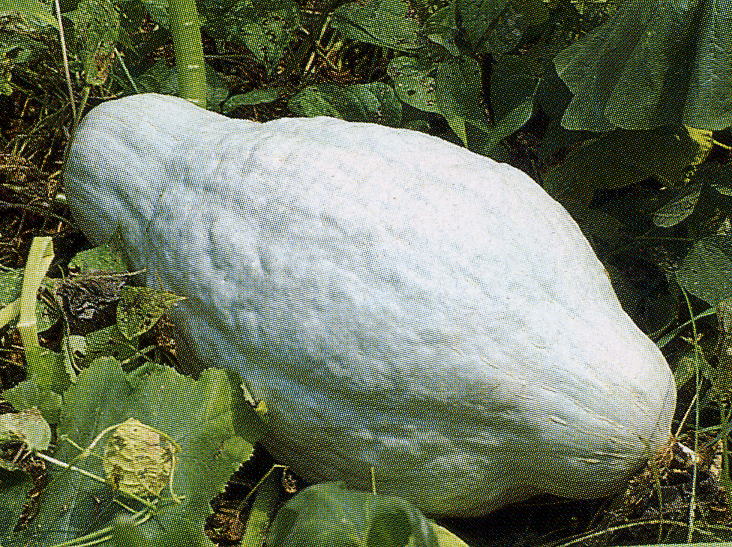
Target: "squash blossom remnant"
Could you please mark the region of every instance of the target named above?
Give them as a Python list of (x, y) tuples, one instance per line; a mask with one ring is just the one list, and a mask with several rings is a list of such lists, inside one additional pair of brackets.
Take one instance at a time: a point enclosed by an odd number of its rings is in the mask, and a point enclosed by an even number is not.
[(143, 498), (155, 498), (171, 480), (176, 461), (175, 455), (180, 449), (178, 445), (164, 434), (134, 418), (129, 418), (114, 429), (107, 441), (104, 452), (103, 467), (108, 484), (124, 493)]

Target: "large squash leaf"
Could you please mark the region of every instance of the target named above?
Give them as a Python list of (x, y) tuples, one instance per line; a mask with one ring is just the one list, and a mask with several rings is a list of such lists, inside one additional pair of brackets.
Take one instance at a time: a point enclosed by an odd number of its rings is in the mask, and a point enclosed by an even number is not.
[(732, 4), (727, 0), (691, 0), (680, 2), (661, 0), (626, 0), (609, 20), (584, 38), (562, 51), (555, 59), (557, 71), (574, 95), (561, 123), (567, 128), (606, 131), (618, 127), (635, 131), (682, 124), (706, 130), (720, 130), (732, 125)]
[[(126, 374), (115, 359), (103, 358), (95, 361), (78, 376), (78, 381), (65, 394), (58, 432), (80, 447), (87, 447), (100, 432), (131, 417), (166, 434), (180, 445), (172, 490), (183, 500), (179, 503), (163, 499), (158, 501), (159, 511), (155, 518), (139, 525), (139, 530), (153, 538), (163, 531), (183, 527), (200, 531), (210, 510), (210, 500), (221, 491), (230, 475), (251, 453), (252, 446), (239, 433), (255, 439), (254, 426), (244, 430), (236, 430), (237, 413), (247, 404), (236, 396), (229, 379), (224, 371), (210, 369), (203, 372), (199, 380), (183, 376), (171, 369), (157, 364), (146, 365)], [(50, 545), (92, 533), (112, 524), (116, 515), (125, 512), (115, 499), (133, 507), (137, 504), (110, 487), (73, 471), (58, 472), (53, 468), (53, 482), (46, 488), (39, 512), (27, 529), (5, 538), (3, 544), (15, 545), (27, 543)], [(79, 467), (104, 477), (103, 465), (98, 456), (89, 456), (73, 463)], [(62, 441), (53, 457), (71, 463), (80, 453), (69, 441)]]
[(439, 547), (438, 539), (432, 524), (409, 502), (393, 496), (382, 496), (365, 492), (349, 491), (339, 483), (326, 483), (306, 488), (280, 509), (270, 530), (268, 545), (275, 547), (306, 545), (328, 545), (334, 547), (361, 545), (371, 547), (399, 547), (407, 545), (417, 547)]

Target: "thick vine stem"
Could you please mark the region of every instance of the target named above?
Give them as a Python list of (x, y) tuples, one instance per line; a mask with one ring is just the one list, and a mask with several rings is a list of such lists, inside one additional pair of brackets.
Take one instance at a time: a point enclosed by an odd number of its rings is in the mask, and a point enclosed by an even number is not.
[(207, 86), (199, 19), (195, 0), (169, 0), (169, 7), (170, 25), (176, 59), (176, 68), (180, 90), (180, 96), (199, 106), (206, 108), (207, 94)]

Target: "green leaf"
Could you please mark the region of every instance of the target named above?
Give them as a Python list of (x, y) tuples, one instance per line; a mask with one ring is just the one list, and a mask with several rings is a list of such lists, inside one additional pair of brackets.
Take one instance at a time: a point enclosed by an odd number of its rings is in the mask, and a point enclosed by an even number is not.
[(18, 15), (29, 24), (41, 27), (48, 26), (58, 29), (58, 23), (56, 18), (53, 14), (50, 3), (45, 3), (38, 0), (0, 0), (0, 16), (4, 16), (12, 14)]
[(253, 90), (246, 93), (234, 95), (227, 100), (222, 107), (222, 113), (228, 115), (240, 106), (248, 106), (268, 103), (279, 99), (280, 88), (266, 88)]
[(62, 399), (61, 395), (51, 390), (40, 386), (31, 380), (24, 380), (15, 386), (2, 392), (2, 397), (14, 406), (15, 410), (23, 410), (33, 408), (38, 408), (46, 421), (51, 424), (57, 424), (60, 417)]
[(710, 162), (699, 166), (695, 174), (695, 179), (703, 181), (722, 195), (728, 197), (732, 197), (732, 164), (726, 164), (722, 165)]
[(695, 378), (697, 368), (698, 366), (701, 375), (711, 380), (716, 376), (714, 370), (701, 352), (698, 352), (692, 347), (682, 354), (673, 366), (673, 372), (677, 390), (682, 388), (690, 380)]
[(64, 15), (74, 22), (74, 32), (77, 42), (77, 53), (81, 59), (86, 85), (101, 85), (106, 82), (114, 57), (114, 49), (119, 38), (120, 20), (119, 14), (111, 0), (81, 0), (75, 10)]
[(457, 43), (459, 33), (455, 21), (455, 11), (453, 5), (449, 5), (437, 10), (425, 20), (424, 31), (429, 41), (440, 46), (448, 53), (453, 56), (457, 56), (461, 55), (461, 51)]
[[(445, 528), (433, 523), (433, 529), (437, 537), (439, 547), (470, 547), (466, 543), (457, 536)], [(411, 542), (408, 547), (411, 547)]]
[(73, 363), (75, 368), (80, 369), (87, 367), (91, 362), (100, 357), (111, 356), (121, 361), (125, 361), (133, 357), (138, 352), (137, 340), (130, 340), (124, 336), (117, 325), (112, 325), (89, 333), (84, 336), (76, 335), (67, 336), (66, 342), (69, 346), (69, 350), (72, 354)]
[(123, 286), (121, 290), (120, 300), (117, 306), (117, 325), (124, 337), (130, 340), (150, 330), (171, 307), (185, 298), (163, 290), (146, 287)]
[(688, 219), (687, 225), (691, 234), (708, 234), (712, 231), (710, 221), (715, 218), (732, 213), (732, 200), (721, 191), (719, 185), (710, 184), (709, 170), (705, 169), (698, 172), (701, 176), (694, 176), (692, 180), (680, 188), (667, 187), (663, 191), (662, 196), (666, 194), (666, 202), (653, 213), (653, 221), (655, 225), (663, 227), (673, 227)]
[(485, 47), (497, 20), (506, 9), (511, 0), (455, 0), (455, 17), (458, 29), (460, 30), (473, 52), (489, 52), (489, 48)]
[(653, 221), (655, 225), (662, 227), (672, 227), (682, 222), (692, 214), (699, 200), (702, 188), (702, 184), (698, 182), (689, 185), (688, 187), (677, 194), (653, 214)]
[(434, 76), (435, 66), (429, 61), (422, 58), (407, 56), (400, 56), (391, 60), (387, 68), (387, 73), (394, 83), (394, 90), (401, 101), (413, 107), (426, 112), (439, 113), (435, 93), (435, 80)]
[(135, 522), (131, 517), (124, 515), (119, 515), (113, 523), (113, 531), (112, 544), (116, 547), (152, 547), (150, 542), (138, 528)]
[(9, 538), (18, 519), (23, 511), (25, 505), (28, 500), (28, 495), (33, 485), (33, 483), (29, 475), (21, 471), (9, 471), (0, 467), (0, 544), (7, 546), (15, 545), (10, 543)]
[(207, 19), (203, 27), (212, 37), (244, 45), (265, 67), (269, 74), (273, 73), (300, 25), (301, 16), (298, 4), (293, 0), (273, 0), (266, 2), (262, 0), (243, 0), (236, 2), (230, 2), (228, 7), (217, 2), (202, 3), (201, 12)]
[(271, 472), (259, 485), (256, 492), (256, 496), (250, 509), (241, 543), (247, 547), (258, 547), (266, 544), (267, 535), (266, 533), (270, 525), (279, 501), (282, 477), (280, 473)]
[(684, 178), (688, 168), (693, 162), (699, 147), (684, 128), (664, 129), (649, 131), (637, 131), (615, 130), (596, 139), (588, 140), (574, 149), (560, 165), (545, 175), (545, 189), (553, 196), (559, 198), (577, 193), (591, 193), (598, 189), (619, 188), (634, 184), (653, 176), (665, 184), (674, 185), (679, 184)]
[(455, 20), (459, 31), (473, 53), (487, 53), (496, 54), (507, 53), (514, 50), (522, 42), (525, 33), (530, 26), (542, 24), (548, 18), (548, 11), (546, 5), (540, 0), (455, 0)]
[[(180, 87), (179, 89), (177, 74), (175, 68), (168, 66), (164, 60), (161, 59), (156, 62), (143, 73), (135, 78), (139, 93), (144, 93), (148, 92), (168, 95), (179, 96)], [(223, 78), (207, 63), (206, 68), (208, 87), (208, 105), (218, 105), (228, 97), (229, 93), (227, 85)]]
[(482, 135), (476, 135), (468, 139), (469, 148), (488, 156), (498, 144), (502, 140), (509, 136), (526, 124), (533, 114), (534, 104), (534, 97), (538, 89), (539, 79), (530, 73), (526, 62), (518, 56), (505, 55), (499, 57), (491, 75), (491, 105), (495, 121), (487, 127), (475, 126), (480, 127)]
[(295, 114), (308, 117), (319, 116), (329, 116), (351, 121), (370, 122), (393, 126), (401, 125), (401, 104), (390, 86), (380, 82), (364, 84), (356, 84), (343, 87), (333, 84), (326, 84), (310, 86), (305, 88), (290, 99), (288, 106)]
[(16, 270), (0, 271), (0, 307), (7, 305), (16, 300), (20, 296), (22, 287), (23, 277), (23, 269), (14, 269)]
[(716, 2), (693, 0), (686, 2), (659, 2), (644, 0), (628, 0), (623, 2), (609, 20), (582, 39), (562, 51), (554, 60), (557, 71), (574, 95), (561, 121), (566, 128), (605, 131), (618, 127), (631, 130), (640, 130), (683, 124), (700, 129), (721, 130), (732, 125), (732, 11), (728, 1)]
[(408, 52), (422, 47), (426, 44), (420, 33), (420, 21), (413, 15), (407, 0), (372, 0), (368, 2), (349, 2), (337, 8), (332, 15), (331, 26), (343, 33), (346, 37), (363, 42), (392, 49), (397, 51)]
[[(155, 364), (144, 365), (127, 374), (112, 357), (97, 360), (79, 374), (77, 381), (64, 395), (63, 413), (58, 429), (61, 442), (53, 457), (71, 463), (80, 451), (62, 438), (66, 436), (80, 447), (87, 447), (99, 433), (132, 417), (168, 435), (180, 445), (172, 489), (183, 501), (159, 500), (157, 517), (137, 526), (148, 537), (158, 537), (167, 530), (190, 529), (192, 537), (203, 531), (204, 522), (210, 511), (209, 501), (221, 491), (230, 476), (251, 453), (253, 447), (239, 435), (253, 436), (252, 431), (238, 431), (235, 427), (238, 406), (246, 406), (224, 370), (206, 369), (197, 381), (179, 374), (170, 368)], [(128, 506), (139, 507), (137, 503), (112, 489), (74, 471), (61, 471), (51, 466), (53, 481), (45, 490), (38, 515), (26, 530), (13, 535), (9, 544), (31, 541), (45, 545), (71, 540), (111, 525), (117, 515), (126, 511), (113, 500), (117, 497)], [(99, 456), (89, 456), (73, 463), (99, 476), (104, 476)]]
[(65, 365), (64, 355), (39, 346), (25, 348), (26, 361), (34, 363), (32, 374), (29, 374), (29, 378), (38, 383), (43, 389), (50, 389), (59, 394), (64, 393), (70, 382), (70, 376)]
[[(21, 442), (25, 451), (43, 451), (49, 448), (51, 437), (50, 425), (46, 422), (38, 408), (28, 408), (15, 413), (6, 413), (0, 414), (0, 450), (8, 445)], [(10, 470), (20, 469), (19, 464), (0, 459), (0, 467)]]
[[(0, 272), (0, 328), (17, 321), (20, 302), (16, 300), (20, 297), (23, 281), (23, 269)], [(36, 302), (36, 310), (35, 310), (37, 326), (38, 330), (43, 330), (48, 328), (55, 322), (57, 314), (57, 308), (47, 305), (45, 301), (38, 299)], [(41, 287), (53, 291), (56, 285), (52, 279), (44, 277), (41, 283)]]
[(346, 490), (341, 483), (325, 483), (306, 488), (285, 504), (278, 513), (270, 530), (268, 545), (279, 547), (306, 545), (327, 545), (331, 547), (367, 546), (372, 547), (402, 547), (406, 544), (417, 547), (435, 547), (439, 545), (435, 531), (431, 523), (409, 502), (393, 496), (383, 496), (369, 493)]
[(690, 293), (714, 306), (726, 299), (732, 297), (732, 236), (726, 235), (713, 235), (698, 240), (683, 260), (676, 274), (679, 284)]
[(128, 271), (121, 254), (113, 250), (108, 243), (77, 253), (69, 263), (69, 268), (80, 273), (96, 273), (100, 272), (113, 273), (123, 273)]
[(468, 144), (466, 123), (485, 131), (491, 130), (482, 104), (481, 91), (481, 71), (477, 61), (464, 57), (438, 63), (435, 79), (435, 95), (437, 107), (447, 121), (451, 128), (464, 144)]
[(165, 28), (169, 28), (168, 0), (141, 0), (141, 2), (145, 7), (153, 20)]
[(614, 216), (600, 209), (590, 207), (583, 203), (566, 199), (563, 204), (572, 217), (581, 228), (586, 238), (593, 244), (599, 240), (616, 244), (620, 241), (624, 234), (624, 224)]

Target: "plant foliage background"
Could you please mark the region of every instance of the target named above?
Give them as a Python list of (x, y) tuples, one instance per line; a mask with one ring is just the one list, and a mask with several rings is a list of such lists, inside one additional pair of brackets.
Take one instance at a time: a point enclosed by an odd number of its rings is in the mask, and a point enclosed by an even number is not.
[[(191, 378), (191, 364), (175, 360), (174, 342), (166, 329), (165, 310), (175, 304), (175, 295), (135, 292), (130, 277), (107, 249), (91, 250), (70, 221), (59, 176), (69, 132), (86, 109), (108, 98), (139, 92), (180, 93), (173, 52), (167, 0), (60, 0), (0, 0), (0, 386), (2, 393), (0, 420), (0, 544), (5, 545), (71, 545), (96, 540), (112, 545), (263, 545), (302, 545), (462, 545), (448, 527), (472, 545), (619, 543), (729, 539), (728, 435), (730, 431), (732, 254), (730, 214), (732, 210), (732, 4), (729, 0), (673, 2), (654, 0), (198, 0), (210, 110), (261, 121), (286, 116), (330, 116), (425, 131), (523, 169), (571, 212), (603, 261), (626, 311), (665, 352), (680, 388), (675, 432), (699, 457), (657, 462), (614, 501), (570, 503), (553, 500), (507, 510), (481, 521), (434, 523), (401, 500), (348, 491), (335, 484), (307, 488), (253, 448), (267, 412), (248, 397), (239, 380), (211, 370)], [(85, 453), (98, 434), (132, 417), (170, 436), (180, 448), (170, 490), (148, 499), (130, 499), (119, 489), (62, 466), (63, 462), (103, 477), (104, 443)], [(29, 270), (31, 242), (37, 236), (51, 236), (55, 251), (32, 294), (40, 347), (24, 347), (16, 318)]]

